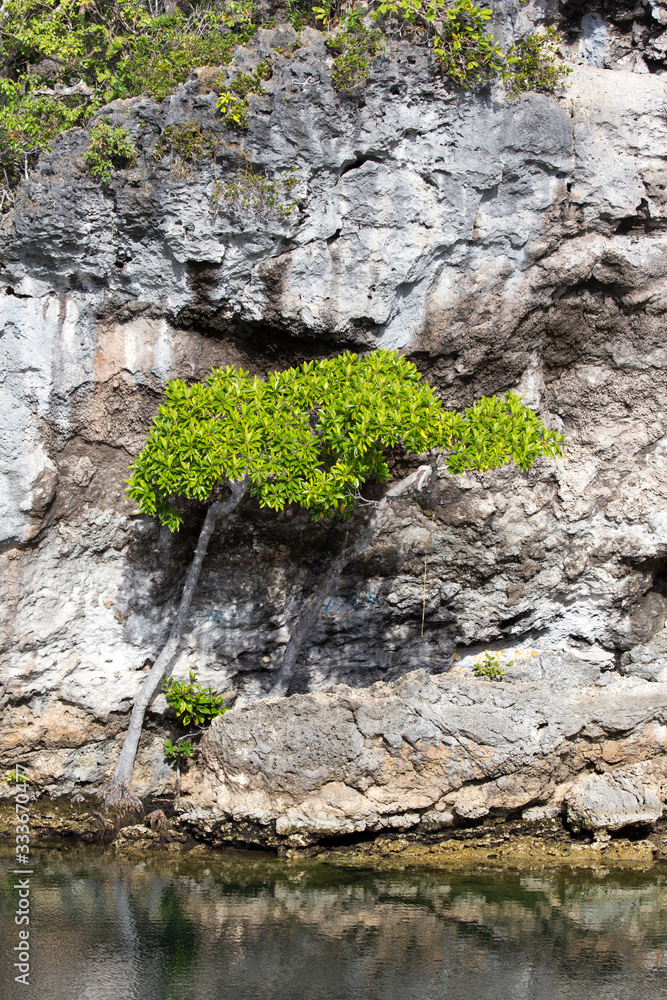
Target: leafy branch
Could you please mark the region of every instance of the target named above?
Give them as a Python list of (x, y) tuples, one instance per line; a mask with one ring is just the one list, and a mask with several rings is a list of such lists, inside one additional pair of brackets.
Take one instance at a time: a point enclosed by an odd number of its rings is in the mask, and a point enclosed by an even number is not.
[(189, 681), (177, 681), (172, 677), (167, 678), (161, 683), (168, 705), (173, 708), (179, 720), (184, 726), (188, 726), (192, 723), (198, 726), (202, 726), (230, 709), (221, 707), (224, 697), (209, 686), (205, 688), (197, 682), (195, 672), (189, 671)]
[(169, 761), (180, 761), (180, 759), (189, 759), (194, 753), (194, 746), (190, 740), (184, 736), (174, 742), (169, 739), (165, 740), (163, 745), (164, 757)]
[(425, 455), (435, 448), (443, 454), (446, 467), (455, 475), (469, 469), (487, 470), (513, 460), (522, 469), (530, 468), (539, 455), (561, 455), (564, 436), (547, 428), (516, 394), (481, 399), (462, 414), (445, 410), (412, 362), (392, 351), (377, 350), (364, 357), (349, 353), (273, 373), (264, 381), (230, 365), (213, 371), (206, 381), (189, 386), (178, 379), (170, 382), (145, 446), (133, 463), (127, 491), (142, 512), (158, 517), (173, 532), (183, 520), (172, 501), (178, 496), (205, 502), (219, 482), (248, 480), (250, 493), (262, 506), (279, 510), (293, 503), (310, 510), (314, 519), (349, 517), (364, 483), (372, 479), (382, 484), (391, 477), (385, 451), (398, 446), (410, 453)]

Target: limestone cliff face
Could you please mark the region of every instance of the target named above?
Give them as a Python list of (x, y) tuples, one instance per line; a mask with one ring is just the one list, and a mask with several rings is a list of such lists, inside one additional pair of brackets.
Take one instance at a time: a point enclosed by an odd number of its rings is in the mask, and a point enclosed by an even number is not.
[[(224, 129), (206, 68), (160, 105), (146, 98), (114, 103), (103, 114), (130, 129), (140, 155), (103, 187), (84, 171), (85, 131), (66, 132), (21, 186), (16, 206), (1, 222), (2, 393), (0, 399), (2, 574), (2, 764), (32, 763), (44, 786), (65, 791), (95, 785), (112, 765), (131, 701), (164, 636), (203, 511), (194, 509), (178, 537), (159, 530), (123, 498), (124, 479), (169, 377), (201, 378), (215, 365), (238, 364), (260, 373), (343, 348), (397, 347), (413, 358), (452, 407), (468, 406), (478, 395), (515, 390), (570, 442), (563, 462), (542, 462), (527, 475), (511, 469), (457, 479), (441, 473), (433, 516), (409, 499), (395, 504), (385, 532), (344, 577), (303, 656), (291, 691), (321, 691), (340, 681), (358, 688), (421, 668), (434, 675), (484, 648), (565, 651), (606, 670), (632, 670), (662, 680), (661, 630), (665, 620), (667, 409), (664, 315), (667, 307), (667, 136), (663, 40), (667, 9), (652, 3), (634, 14), (619, 4), (599, 12), (507, 0), (498, 6), (497, 29), (506, 41), (562, 14), (573, 75), (560, 96), (528, 94), (511, 101), (500, 88), (462, 95), (442, 85), (427, 48), (394, 39), (375, 62), (362, 99), (352, 101), (331, 89), (331, 54), (317, 31), (263, 30), (234, 60), (246, 72), (270, 55), (274, 71), (261, 96), (251, 98), (250, 131), (241, 139)], [(247, 505), (217, 531), (193, 607), (196, 614), (173, 673), (197, 668), (200, 678), (248, 703), (269, 691), (304, 594), (310, 593), (340, 536), (291, 512), (268, 516)], [(153, 155), (161, 129), (178, 121), (197, 121), (224, 134), (229, 144), (216, 161), (186, 166)], [(159, 790), (172, 782), (159, 748), (165, 701), (159, 696), (138, 764), (138, 790)], [(247, 167), (240, 148), (287, 208), (243, 204), (223, 191)], [(424, 553), (428, 538), (425, 629), (421, 637)]]

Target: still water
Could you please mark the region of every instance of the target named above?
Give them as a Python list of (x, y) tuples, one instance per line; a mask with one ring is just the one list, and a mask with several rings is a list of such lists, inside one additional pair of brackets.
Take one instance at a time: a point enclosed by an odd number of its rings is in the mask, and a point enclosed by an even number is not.
[(37, 853), (30, 900), (30, 986), (15, 984), (12, 951), (18, 931), (13, 919), (18, 899), (9, 859), (0, 859), (4, 875), (0, 907), (0, 997), (38, 1000), (450, 1000), (655, 1000), (667, 997), (667, 871), (659, 871), (377, 871), (308, 863), (289, 863), (259, 855), (216, 852), (136, 860), (91, 848)]

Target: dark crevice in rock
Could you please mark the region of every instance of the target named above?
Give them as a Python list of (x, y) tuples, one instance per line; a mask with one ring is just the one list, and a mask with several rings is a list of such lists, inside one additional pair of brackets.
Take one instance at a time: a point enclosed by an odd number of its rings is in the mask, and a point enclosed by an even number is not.
[(352, 161), (348, 161), (342, 165), (339, 171), (339, 177), (342, 178), (343, 176), (351, 171), (358, 169), (368, 162), (381, 163), (387, 158), (379, 154), (365, 153), (367, 154), (357, 154), (355, 159)]
[(572, 840), (587, 843), (592, 843), (594, 839), (593, 833), (590, 831), (585, 829), (581, 829), (571, 823), (565, 815), (561, 815), (561, 820), (563, 829)]
[(481, 197), (480, 204), (485, 204), (497, 198), (499, 190), (499, 186), (500, 185), (496, 184), (491, 187), (483, 190), (481, 193)]
[(577, 298), (581, 298), (585, 296), (606, 297), (618, 298), (631, 291), (631, 285), (622, 285), (615, 281), (611, 282), (606, 282), (594, 277), (589, 277), (574, 284), (557, 289), (552, 294), (553, 300), (558, 301)]
[(622, 219), (617, 225), (615, 229), (615, 235), (627, 235), (631, 233), (638, 233), (642, 232), (649, 234), (656, 232), (661, 232), (667, 230), (667, 219), (657, 218), (652, 218), (648, 203), (646, 199), (642, 198), (639, 205), (636, 208), (636, 214)]
[(274, 257), (279, 257), (289, 253), (294, 250), (297, 245), (295, 241), (289, 238), (279, 240), (274, 251), (271, 256)]
[(654, 827), (650, 824), (629, 824), (617, 830), (610, 830), (609, 835), (612, 840), (626, 839), (635, 842), (647, 839), (653, 831)]
[(658, 559), (653, 564), (653, 572), (651, 589), (658, 594), (667, 598), (667, 559)]
[(343, 848), (347, 846), (355, 846), (361, 844), (369, 844), (377, 841), (381, 834), (375, 831), (367, 831), (338, 836), (324, 837), (318, 841), (317, 850), (325, 850), (333, 848)]
[[(535, 614), (534, 610), (529, 608), (514, 615), (498, 622), (498, 627), (503, 630), (509, 629), (525, 619), (530, 617)], [(535, 633), (532, 629), (529, 632), (523, 633), (516, 637), (517, 641), (534, 637)]]

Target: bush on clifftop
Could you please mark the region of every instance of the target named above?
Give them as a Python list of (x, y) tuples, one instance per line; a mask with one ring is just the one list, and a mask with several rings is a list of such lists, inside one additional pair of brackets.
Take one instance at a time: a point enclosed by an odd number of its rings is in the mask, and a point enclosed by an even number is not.
[(6, 203), (11, 183), (28, 170), (37, 154), (48, 147), (58, 133), (76, 125), (84, 125), (97, 110), (111, 100), (147, 94), (160, 101), (185, 81), (193, 68), (202, 65), (224, 65), (230, 61), (235, 46), (248, 41), (258, 28), (251, 21), (255, 8), (254, 3), (228, 0), (213, 4), (183, 1), (168, 12), (156, 2), (137, 0), (5, 0), (0, 13), (0, 161), (6, 190), (1, 204)]
[[(85, 126), (92, 115), (111, 100), (147, 94), (160, 101), (176, 89), (196, 66), (229, 64), (236, 46), (248, 42), (259, 26), (254, 0), (38, 0), (5, 0), (0, 9), (0, 212), (12, 202), (12, 188), (59, 133), (74, 126)], [(317, 23), (327, 28), (327, 46), (336, 53), (331, 82), (341, 93), (354, 94), (368, 78), (372, 61), (383, 48), (388, 30), (428, 39), (445, 82), (468, 90), (494, 78), (503, 78), (511, 95), (530, 89), (554, 90), (571, 71), (560, 62), (559, 37), (553, 29), (530, 36), (504, 53), (486, 26), (493, 12), (468, 0), (375, 0), (367, 6), (320, 0), (325, 6), (316, 6), (307, 0), (288, 0), (287, 18), (297, 27)], [(229, 129), (242, 130), (248, 127), (249, 93), (262, 93), (262, 81), (271, 75), (271, 61), (262, 63), (254, 74), (239, 74), (220, 90), (219, 110)]]

